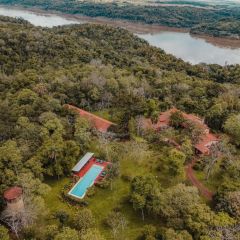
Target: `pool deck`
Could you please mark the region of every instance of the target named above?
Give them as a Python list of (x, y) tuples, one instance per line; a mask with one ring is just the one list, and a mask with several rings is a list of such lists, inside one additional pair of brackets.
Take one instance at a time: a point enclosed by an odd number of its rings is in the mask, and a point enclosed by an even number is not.
[[(102, 161), (102, 163), (97, 162), (97, 159), (95, 158), (93, 158), (80, 170), (81, 171), (73, 175), (80, 177), (79, 178), (81, 179), (88, 171), (93, 165), (97, 165), (103, 167), (103, 168), (102, 172), (103, 171), (107, 168), (107, 166), (111, 164), (110, 162)], [(103, 178), (105, 178), (100, 176), (101, 172), (96, 179), (95, 178), (94, 184), (102, 180)]]
[[(82, 199), (85, 197), (86, 193), (90, 187), (94, 185), (96, 180), (103, 170), (105, 168), (102, 166), (99, 165), (101, 164), (93, 164), (89, 170), (88, 170), (84, 176), (79, 178), (79, 179), (77, 182), (68, 193), (71, 196), (78, 199)], [(97, 172), (92, 174), (96, 174), (95, 175), (91, 181), (90, 183), (87, 179), (87, 175), (91, 175), (90, 171), (96, 171), (97, 168)], [(84, 183), (82, 184), (85, 184), (80, 187), (77, 185)], [(74, 189), (77, 188), (77, 190)]]
[(74, 175), (77, 179), (77, 183), (76, 181), (74, 185), (73, 185), (71, 189), (67, 194), (77, 199), (83, 199), (87, 191), (87, 189), (83, 196), (79, 197), (78, 195), (72, 194), (72, 190), (84, 179), (84, 177), (88, 172), (94, 165), (97, 166), (101, 167), (102, 170), (99, 173), (89, 187), (89, 188), (93, 185), (94, 185), (102, 180), (106, 176), (101, 176), (101, 173), (106, 170), (106, 168), (112, 163), (108, 162), (94, 158), (93, 156), (78, 173), (74, 173), (73, 177)]

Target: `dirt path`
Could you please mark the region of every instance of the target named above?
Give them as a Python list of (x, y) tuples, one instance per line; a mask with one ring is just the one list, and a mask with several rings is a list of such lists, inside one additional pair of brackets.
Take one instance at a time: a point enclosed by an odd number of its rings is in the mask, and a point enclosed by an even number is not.
[(194, 186), (196, 186), (202, 195), (209, 200), (212, 200), (212, 198), (214, 194), (197, 179), (194, 173), (193, 167), (195, 164), (197, 160), (198, 159), (193, 159), (192, 162), (187, 165), (185, 169), (186, 171), (186, 175), (187, 177), (191, 182)]

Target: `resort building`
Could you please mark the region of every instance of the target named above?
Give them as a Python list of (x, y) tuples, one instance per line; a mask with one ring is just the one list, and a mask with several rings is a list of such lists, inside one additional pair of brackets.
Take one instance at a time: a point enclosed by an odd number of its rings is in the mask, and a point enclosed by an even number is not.
[(12, 187), (6, 190), (3, 195), (5, 200), (7, 204), (7, 208), (15, 212), (20, 211), (24, 208), (23, 197), (23, 192), (22, 188), (15, 186), (16, 187)]
[(91, 113), (69, 104), (65, 106), (68, 108), (74, 110), (82, 117), (88, 120), (93, 127), (94, 127), (100, 132), (106, 133), (111, 126), (115, 125), (115, 124), (107, 120), (95, 115)]
[[(188, 114), (181, 111), (183, 118), (187, 121), (192, 123), (197, 127), (202, 129), (202, 135), (200, 138), (199, 142), (194, 145), (196, 153), (206, 155), (210, 154), (210, 149), (213, 144), (216, 144), (219, 140), (215, 135), (210, 133), (210, 129), (209, 128), (204, 122), (204, 120), (195, 115), (191, 114)], [(157, 123), (153, 123), (151, 119), (143, 119), (142, 124), (143, 128), (146, 129), (153, 129), (157, 131), (160, 131), (166, 129), (170, 127), (170, 123), (171, 115), (176, 112), (179, 111), (177, 108), (171, 108), (170, 110), (160, 113)], [(183, 128), (187, 128), (188, 125), (184, 122), (183, 121), (182, 126)]]
[(83, 199), (88, 189), (89, 188), (96, 183), (102, 180), (106, 175), (107, 174), (106, 169), (111, 163), (95, 158), (93, 153), (89, 152), (85, 154), (73, 168), (72, 171), (73, 175), (78, 178), (77, 182), (69, 192), (68, 194), (73, 197), (79, 199)]
[(211, 146), (212, 146), (217, 143), (219, 142), (219, 140), (214, 134), (208, 133), (207, 134), (203, 134), (201, 137), (200, 141), (196, 144), (194, 145), (196, 153), (198, 154), (209, 155), (211, 152)]

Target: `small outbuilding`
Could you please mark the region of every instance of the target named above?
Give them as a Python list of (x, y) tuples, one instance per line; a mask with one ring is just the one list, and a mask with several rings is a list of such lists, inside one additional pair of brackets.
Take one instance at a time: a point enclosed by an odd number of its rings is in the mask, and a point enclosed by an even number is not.
[(94, 153), (91, 153), (89, 152), (85, 154), (79, 161), (72, 169), (72, 172), (75, 174), (79, 173), (84, 167), (93, 157)]
[(20, 210), (24, 208), (23, 197), (23, 192), (22, 188), (18, 187), (19, 186), (15, 186), (10, 188), (9, 188), (5, 191), (3, 195), (5, 200), (7, 204), (7, 208), (9, 208), (13, 210), (14, 211)]

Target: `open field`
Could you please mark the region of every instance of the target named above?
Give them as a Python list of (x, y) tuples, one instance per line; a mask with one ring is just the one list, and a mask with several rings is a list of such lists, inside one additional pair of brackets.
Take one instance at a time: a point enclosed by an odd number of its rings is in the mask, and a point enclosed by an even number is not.
[[(144, 162), (132, 161), (126, 158), (121, 161), (120, 166), (121, 173), (121, 177), (116, 179), (113, 183), (113, 190), (109, 190), (111, 188), (103, 189), (95, 187), (96, 191), (93, 197), (87, 198), (87, 201), (89, 204), (88, 208), (91, 209), (96, 219), (97, 225), (101, 230), (104, 234), (107, 239), (111, 239), (111, 235), (110, 230), (105, 224), (105, 220), (110, 212), (115, 209), (120, 209), (126, 218), (128, 222), (126, 233), (126, 239), (136, 239), (139, 235), (141, 233), (143, 224), (141, 218), (140, 212), (135, 212), (132, 207), (128, 200), (128, 196), (130, 192), (130, 182), (123, 179), (125, 175), (131, 178), (139, 175), (143, 175), (151, 173), (156, 175), (156, 177), (158, 176), (163, 185), (168, 185), (167, 181), (162, 177), (160, 177), (159, 173), (156, 169), (156, 167), (159, 163), (158, 161), (153, 159), (149, 162), (149, 161)], [(70, 182), (70, 178), (64, 178), (59, 180), (55, 179), (45, 181), (52, 187), (51, 192), (45, 197), (46, 205), (50, 210), (51, 213), (61, 210), (66, 211), (69, 215), (73, 215), (76, 211), (76, 208), (61, 200), (60, 196), (62, 188)], [(147, 217), (144, 224), (152, 224), (157, 225), (156, 220)]]

